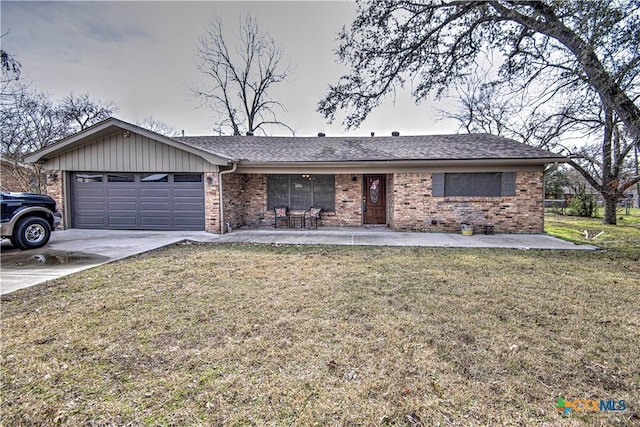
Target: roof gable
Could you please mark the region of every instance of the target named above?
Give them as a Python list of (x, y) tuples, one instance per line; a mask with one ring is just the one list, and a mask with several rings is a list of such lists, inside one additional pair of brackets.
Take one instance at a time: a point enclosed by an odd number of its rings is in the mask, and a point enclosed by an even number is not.
[(214, 165), (226, 165), (230, 162), (228, 158), (217, 156), (209, 151), (200, 149), (196, 147), (183, 143), (174, 139), (148, 130), (115, 118), (110, 118), (86, 129), (52, 144), (25, 157), (24, 162), (33, 163), (45, 161), (61, 154), (78, 148), (85, 145), (94, 143), (95, 141), (119, 131), (124, 132), (135, 133), (179, 150), (182, 150), (201, 157), (208, 162)]

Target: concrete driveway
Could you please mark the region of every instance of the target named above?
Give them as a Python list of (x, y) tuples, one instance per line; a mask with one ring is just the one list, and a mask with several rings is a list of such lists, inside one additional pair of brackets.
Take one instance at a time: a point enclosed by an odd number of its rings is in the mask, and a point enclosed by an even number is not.
[(317, 230), (282, 230), (264, 229), (236, 230), (222, 236), (204, 232), (158, 231), (86, 230), (72, 229), (53, 232), (49, 244), (40, 249), (25, 251), (15, 250), (7, 240), (2, 242), (0, 281), (0, 292), (4, 294), (100, 265), (186, 240), (225, 243), (302, 244), (351, 245), (444, 247), (507, 248), (524, 249), (594, 250), (598, 247), (587, 245), (577, 245), (547, 235), (509, 234), (463, 236), (455, 233), (420, 233), (394, 232), (386, 228), (342, 228), (338, 229), (325, 228)]
[(13, 248), (7, 239), (2, 242), (0, 282), (0, 292), (4, 294), (50, 280), (58, 278), (102, 264), (110, 262), (179, 242), (186, 239), (202, 241), (214, 241), (218, 236), (203, 232), (187, 232), (108, 230), (88, 230), (70, 229), (53, 232), (50, 242), (44, 247), (39, 249), (22, 251)]

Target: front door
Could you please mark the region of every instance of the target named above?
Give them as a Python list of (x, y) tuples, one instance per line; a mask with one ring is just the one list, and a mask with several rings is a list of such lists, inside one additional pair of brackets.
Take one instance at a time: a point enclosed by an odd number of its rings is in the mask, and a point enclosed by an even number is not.
[(386, 224), (386, 194), (385, 175), (364, 175), (364, 201), (363, 205), (364, 209), (364, 224)]

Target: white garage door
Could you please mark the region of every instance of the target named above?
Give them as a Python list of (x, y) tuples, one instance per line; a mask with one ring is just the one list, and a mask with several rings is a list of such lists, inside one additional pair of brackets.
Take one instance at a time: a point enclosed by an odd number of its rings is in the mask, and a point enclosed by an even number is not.
[(72, 227), (77, 228), (156, 230), (204, 230), (204, 190), (202, 174), (186, 173), (95, 173), (87, 172), (72, 174)]

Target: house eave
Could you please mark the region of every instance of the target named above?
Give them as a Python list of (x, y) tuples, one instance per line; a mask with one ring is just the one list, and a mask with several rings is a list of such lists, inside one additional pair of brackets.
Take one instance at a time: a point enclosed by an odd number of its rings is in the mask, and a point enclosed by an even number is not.
[(262, 173), (331, 173), (344, 174), (365, 173), (387, 173), (404, 172), (408, 173), (431, 172), (496, 170), (505, 171), (528, 170), (540, 170), (548, 163), (563, 163), (568, 161), (565, 157), (548, 157), (550, 158), (492, 159), (453, 159), (419, 160), (364, 161), (314, 162), (253, 162), (240, 160), (238, 164), (237, 173)]

